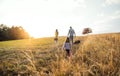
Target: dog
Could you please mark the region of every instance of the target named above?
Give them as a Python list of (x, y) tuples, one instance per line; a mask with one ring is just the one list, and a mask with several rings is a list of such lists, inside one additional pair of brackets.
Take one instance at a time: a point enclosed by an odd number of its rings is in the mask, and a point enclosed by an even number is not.
[(80, 40), (77, 40), (73, 43), (75, 44), (79, 44), (80, 42)]

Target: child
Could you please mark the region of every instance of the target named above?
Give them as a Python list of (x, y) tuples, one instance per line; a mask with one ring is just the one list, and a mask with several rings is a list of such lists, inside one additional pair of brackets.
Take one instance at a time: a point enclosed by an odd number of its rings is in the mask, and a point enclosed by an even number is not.
[(68, 36), (63, 46), (63, 48), (66, 52), (67, 57), (70, 59), (71, 55), (71, 44), (69, 38)]

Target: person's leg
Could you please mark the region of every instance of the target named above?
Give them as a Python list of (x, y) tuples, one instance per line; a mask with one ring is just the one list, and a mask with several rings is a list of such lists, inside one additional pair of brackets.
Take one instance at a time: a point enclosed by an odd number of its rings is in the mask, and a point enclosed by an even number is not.
[(57, 43), (58, 42), (58, 38), (54, 38), (55, 43)]
[(72, 37), (72, 45), (73, 43), (73, 35)]
[(69, 50), (68, 52), (68, 56), (69, 62), (71, 60), (72, 56), (71, 50)]
[(68, 58), (69, 55), (69, 49), (66, 49), (66, 54)]
[(56, 42), (56, 40), (54, 39), (55, 44)]
[(72, 45), (73, 43), (73, 36), (70, 36), (70, 41)]
[(70, 60), (71, 60), (71, 51), (68, 49), (66, 50), (67, 54), (67, 59)]
[(57, 44), (58, 42), (58, 37), (56, 40)]

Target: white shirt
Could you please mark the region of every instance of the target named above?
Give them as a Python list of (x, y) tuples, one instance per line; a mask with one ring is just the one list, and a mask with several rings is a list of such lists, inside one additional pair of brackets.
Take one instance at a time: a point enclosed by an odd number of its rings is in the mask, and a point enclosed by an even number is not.
[(68, 34), (70, 34), (70, 36), (73, 36), (75, 33), (73, 29), (70, 29)]
[(70, 51), (71, 47), (70, 43), (65, 43), (63, 47), (63, 48), (68, 49), (69, 49)]

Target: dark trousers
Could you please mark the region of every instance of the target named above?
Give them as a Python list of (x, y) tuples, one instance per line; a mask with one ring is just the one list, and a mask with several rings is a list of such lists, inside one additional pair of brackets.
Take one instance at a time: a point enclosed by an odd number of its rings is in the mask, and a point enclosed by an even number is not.
[(66, 53), (68, 57), (69, 55), (69, 58), (71, 54), (70, 49), (66, 49)]

